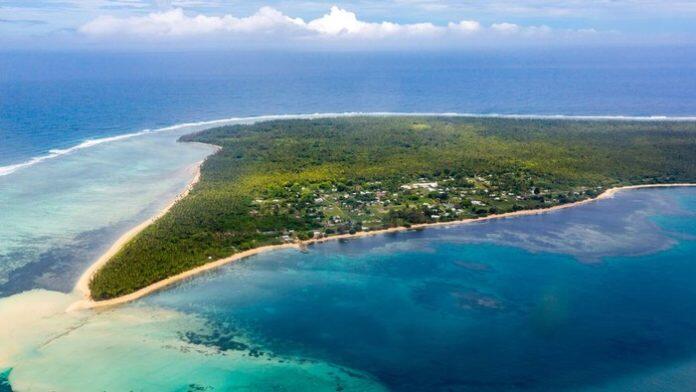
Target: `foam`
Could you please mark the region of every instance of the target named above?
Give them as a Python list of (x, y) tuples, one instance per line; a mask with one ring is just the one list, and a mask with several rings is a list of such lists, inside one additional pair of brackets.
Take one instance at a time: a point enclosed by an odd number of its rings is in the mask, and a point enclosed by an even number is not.
[(92, 147), (100, 144), (127, 139), (133, 137), (151, 133), (149, 129), (138, 132), (114, 136), (96, 139), (89, 139), (75, 146), (65, 149), (53, 149), (49, 150), (49, 154), (32, 158), (30, 160), (17, 164), (0, 167), (0, 176), (8, 175), (20, 169), (51, 159), (83, 149)]
[(178, 130), (184, 128), (206, 126), (285, 119), (305, 119), (335, 117), (368, 116), (400, 116), (404, 115), (417, 116), (443, 116), (477, 118), (537, 119), (560, 120), (589, 120), (624, 121), (666, 121), (677, 122), (696, 121), (696, 116), (636, 116), (614, 115), (565, 115), (519, 114), (502, 114), (494, 113), (490, 114), (470, 113), (446, 112), (340, 112), (332, 113), (294, 114), (267, 115), (244, 117), (234, 117), (215, 120), (183, 123), (152, 130), (146, 129), (136, 132), (95, 139), (88, 139), (77, 145), (66, 149), (51, 149), (48, 154), (32, 158), (24, 162), (0, 167), (0, 176), (5, 176), (13, 173), (21, 169), (83, 149), (106, 143), (118, 141), (153, 133)]

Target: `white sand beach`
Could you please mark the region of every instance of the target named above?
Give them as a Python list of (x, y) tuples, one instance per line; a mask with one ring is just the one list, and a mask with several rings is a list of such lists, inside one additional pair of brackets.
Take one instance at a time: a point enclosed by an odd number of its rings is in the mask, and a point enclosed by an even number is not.
[(692, 183), (656, 184), (635, 185), (611, 188), (606, 190), (596, 197), (576, 202), (540, 209), (525, 210), (491, 215), (480, 218), (470, 218), (462, 220), (412, 225), (411, 227), (397, 227), (379, 230), (337, 235), (300, 242), (264, 246), (237, 253), (230, 256), (210, 262), (160, 281), (129, 294), (108, 300), (96, 301), (91, 299), (89, 283), (95, 273), (115, 255), (125, 244), (145, 228), (168, 212), (176, 202), (186, 196), (200, 179), (200, 167), (201, 161), (194, 168), (195, 174), (185, 190), (178, 196), (164, 209), (154, 216), (130, 230), (121, 237), (85, 271), (75, 286), (75, 291), (82, 294), (84, 299), (72, 304), (68, 310), (89, 309), (114, 306), (130, 302), (146, 296), (176, 283), (227, 264), (268, 251), (292, 248), (298, 249), (311, 244), (337, 240), (341, 240), (433, 227), (457, 225), (523, 216), (549, 213), (563, 209), (570, 208), (612, 197), (619, 191), (651, 188), (690, 187), (696, 186)]

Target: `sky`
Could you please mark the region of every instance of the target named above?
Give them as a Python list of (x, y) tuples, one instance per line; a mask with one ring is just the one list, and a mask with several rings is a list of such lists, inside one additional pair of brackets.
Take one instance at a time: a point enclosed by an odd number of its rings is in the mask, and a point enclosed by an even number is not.
[(440, 48), (558, 46), (582, 45), (587, 46), (626, 45), (632, 46), (685, 45), (696, 44), (696, 1), (692, 0), (425, 0), (357, 0), (328, 2), (311, 0), (268, 0), (258, 1), (210, 0), (0, 0), (0, 49), (135, 49), (262, 48), (360, 49)]

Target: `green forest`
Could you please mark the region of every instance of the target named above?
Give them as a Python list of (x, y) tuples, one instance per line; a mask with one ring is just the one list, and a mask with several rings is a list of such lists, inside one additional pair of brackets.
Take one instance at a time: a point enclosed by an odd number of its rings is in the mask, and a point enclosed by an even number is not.
[(608, 187), (640, 184), (696, 182), (696, 122), (562, 120), (404, 116), (369, 117), (281, 120), (214, 128), (180, 138), (181, 142), (203, 142), (223, 147), (202, 164), (200, 182), (166, 214), (130, 241), (96, 274), (90, 284), (93, 300), (103, 300), (127, 294), (166, 278), (222, 257), (263, 245), (305, 241), (314, 238), (416, 224), (462, 220), (518, 210), (546, 208), (594, 197)]

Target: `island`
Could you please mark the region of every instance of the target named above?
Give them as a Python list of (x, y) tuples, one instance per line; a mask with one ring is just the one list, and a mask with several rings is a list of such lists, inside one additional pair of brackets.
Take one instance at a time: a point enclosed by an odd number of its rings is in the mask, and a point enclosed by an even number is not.
[(90, 300), (103, 302), (130, 294), (235, 255), (244, 256), (264, 247), (305, 244), (330, 238), (342, 238), (369, 233), (483, 219), (517, 213), (543, 211), (593, 199), (613, 188), (627, 186), (687, 184), (696, 182), (696, 122), (427, 116), (357, 116), (331, 118), (278, 120), (213, 128), (182, 137), (181, 142), (199, 142), (219, 146), (218, 150), (201, 164), (199, 181), (170, 208), (132, 236), (88, 277)]

